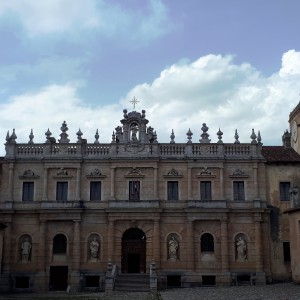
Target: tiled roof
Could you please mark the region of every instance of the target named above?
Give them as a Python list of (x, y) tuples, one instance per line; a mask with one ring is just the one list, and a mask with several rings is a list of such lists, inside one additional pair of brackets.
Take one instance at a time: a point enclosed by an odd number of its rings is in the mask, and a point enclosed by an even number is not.
[(300, 162), (300, 156), (294, 149), (290, 147), (278, 146), (263, 146), (262, 149), (262, 154), (268, 162)]

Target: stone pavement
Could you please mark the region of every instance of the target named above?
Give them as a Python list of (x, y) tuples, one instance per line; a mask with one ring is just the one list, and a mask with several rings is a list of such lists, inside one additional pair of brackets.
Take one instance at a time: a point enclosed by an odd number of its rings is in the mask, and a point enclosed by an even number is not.
[(172, 289), (161, 291), (158, 294), (154, 295), (144, 292), (135, 292), (129, 293), (115, 292), (109, 296), (102, 293), (78, 294), (55, 293), (39, 294), (28, 294), (18, 295), (14, 294), (6, 295), (0, 295), (0, 300), (20, 300), (24, 299), (47, 300), (53, 299), (56, 300), (77, 300), (81, 299), (88, 300), (202, 300), (253, 300), (300, 300), (300, 285), (295, 285), (292, 283), (287, 283), (285, 284), (275, 284), (263, 286), (245, 286), (223, 287), (208, 287)]

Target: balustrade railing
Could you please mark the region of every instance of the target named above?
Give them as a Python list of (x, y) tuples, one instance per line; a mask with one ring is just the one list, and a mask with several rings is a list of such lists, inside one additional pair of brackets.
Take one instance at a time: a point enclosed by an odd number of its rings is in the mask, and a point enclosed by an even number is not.
[[(6, 144), (6, 158), (23, 158), (58, 157), (89, 157), (93, 158), (100, 157), (112, 158), (117, 157), (130, 157), (134, 158), (135, 155), (146, 158), (150, 157), (173, 158), (187, 158), (216, 157), (220, 158), (225, 157), (243, 157), (247, 158), (252, 157), (261, 157), (261, 146), (248, 144), (215, 144), (211, 143), (183, 144), (159, 144), (155, 145), (151, 144), (145, 144), (134, 152), (130, 147), (117, 147), (115, 143), (107, 144), (80, 144), (75, 143), (61, 144), (57, 143), (53, 144), (49, 144), (48, 143), (31, 145), (25, 144)], [(130, 155), (126, 153), (130, 151)]]

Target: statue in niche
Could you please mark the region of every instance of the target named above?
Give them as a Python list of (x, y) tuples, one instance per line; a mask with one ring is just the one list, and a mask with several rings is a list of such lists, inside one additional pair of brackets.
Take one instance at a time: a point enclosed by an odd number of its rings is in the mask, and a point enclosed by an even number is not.
[(299, 195), (299, 191), (297, 186), (294, 186), (296, 187), (292, 187), (289, 191), (290, 195), (290, 203), (292, 208), (296, 208), (300, 206)]
[(237, 253), (236, 260), (242, 262), (248, 261), (247, 260), (247, 246), (245, 241), (240, 235), (236, 241), (236, 255)]
[(32, 247), (31, 243), (28, 238), (27, 236), (23, 242), (22, 242), (21, 246), (22, 262), (29, 262), (30, 260), (30, 256)]
[(90, 260), (91, 262), (95, 262), (99, 260), (98, 258), (99, 248), (100, 247), (99, 243), (96, 238), (95, 236), (92, 241), (91, 241), (89, 246), (90, 252)]
[(168, 245), (169, 247), (169, 260), (172, 261), (176, 261), (178, 260), (177, 251), (179, 246), (178, 243), (174, 237), (172, 237), (169, 241)]
[(131, 133), (131, 141), (134, 142), (138, 141), (137, 132), (138, 134), (138, 125), (136, 123), (132, 123), (130, 127)]

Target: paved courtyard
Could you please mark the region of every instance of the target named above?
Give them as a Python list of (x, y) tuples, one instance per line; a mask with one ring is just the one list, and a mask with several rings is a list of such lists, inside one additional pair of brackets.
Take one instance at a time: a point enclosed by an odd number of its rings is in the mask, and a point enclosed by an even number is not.
[(171, 289), (162, 291), (155, 295), (147, 293), (123, 293), (119, 292), (109, 296), (103, 293), (85, 294), (67, 294), (63, 293), (39, 294), (30, 294), (18, 295), (14, 294), (6, 295), (0, 295), (1, 300), (29, 299), (44, 300), (46, 299), (63, 300), (77, 299), (92, 300), (159, 300), (229, 300), (233, 299), (240, 300), (300, 300), (300, 285), (295, 285), (291, 283), (285, 284), (277, 284), (262, 286), (247, 286), (225, 287), (206, 287), (177, 289)]

